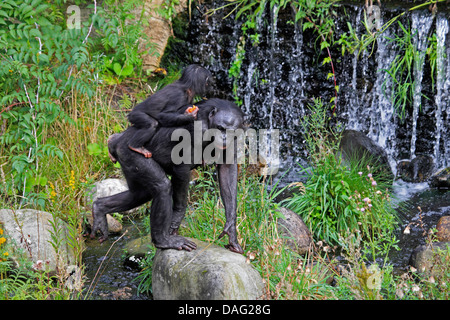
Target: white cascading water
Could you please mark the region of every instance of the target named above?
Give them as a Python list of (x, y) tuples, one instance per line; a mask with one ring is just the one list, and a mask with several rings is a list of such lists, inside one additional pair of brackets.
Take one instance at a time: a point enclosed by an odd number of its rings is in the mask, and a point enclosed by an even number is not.
[(393, 86), (391, 77), (388, 73), (384, 71), (389, 69), (398, 52), (392, 42), (388, 39), (392, 37), (391, 31), (388, 28), (383, 35), (377, 38), (377, 50), (376, 54), (377, 70), (376, 78), (373, 89), (373, 95), (371, 108), (370, 129), (368, 136), (380, 145), (386, 151), (392, 171), (396, 172), (395, 149), (396, 145), (395, 136), (395, 110), (391, 99)]
[[(434, 149), (434, 156), (438, 167), (443, 166), (448, 166), (448, 156), (450, 155), (448, 152), (448, 143), (445, 138), (446, 131), (444, 124), (443, 114), (450, 101), (448, 100), (450, 80), (449, 78), (450, 74), (450, 65), (445, 48), (445, 42), (448, 31), (449, 30), (448, 21), (443, 15), (438, 15), (436, 22), (437, 57), (436, 62), (436, 70), (437, 74), (436, 85), (436, 94), (435, 98), (436, 108), (435, 114), (436, 118), (436, 133)], [(440, 149), (440, 142), (442, 137), (444, 137), (444, 154), (441, 154)]]

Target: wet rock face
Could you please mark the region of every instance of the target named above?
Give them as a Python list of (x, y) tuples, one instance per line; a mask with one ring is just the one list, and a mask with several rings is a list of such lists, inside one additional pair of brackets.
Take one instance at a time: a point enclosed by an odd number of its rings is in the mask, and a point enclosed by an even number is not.
[(263, 294), (264, 285), (260, 275), (246, 260), (245, 256), (231, 252), (213, 244), (208, 244), (195, 239), (189, 239), (197, 244), (197, 249), (190, 252), (174, 250), (164, 250), (158, 249), (153, 263), (152, 286), (154, 300), (232, 300), (239, 299), (252, 300), (260, 298)]
[[(329, 101), (334, 95), (333, 79), (327, 78), (330, 71), (330, 65), (321, 63), (327, 56), (326, 50), (318, 50), (317, 35), (313, 29), (303, 30), (301, 25), (293, 23), (295, 14), (289, 6), (278, 11), (275, 4), (272, 8), (268, 5), (257, 22), (254, 33), (258, 38), (257, 44), (249, 38), (241, 42), (243, 18), (235, 19), (236, 12), (225, 18), (233, 8), (232, 5), (209, 16), (203, 15), (209, 9), (222, 7), (227, 2), (216, 0), (207, 0), (192, 8), (191, 19), (185, 18), (187, 27), (183, 28), (183, 34), (175, 32), (177, 42), (172, 45), (172, 51), (184, 64), (193, 62), (204, 65), (216, 76), (218, 90), (213, 95), (233, 100), (233, 87), (253, 129), (274, 128), (280, 129), (281, 147), (280, 153), (291, 168), (297, 162), (304, 164), (307, 155), (303, 144), (301, 119), (309, 113), (308, 105), (312, 103), (311, 97), (322, 97), (322, 101)], [(440, 9), (435, 17), (426, 9), (416, 10), (399, 18), (403, 26), (411, 26), (411, 32), (419, 35), (412, 39), (412, 44), (418, 48), (426, 48), (430, 45), (427, 35), (435, 33), (437, 44), (436, 74), (432, 77), (431, 68), (427, 59), (421, 64), (416, 64), (414, 72), (417, 85), (413, 100), (406, 106), (403, 118), (398, 117), (399, 111), (392, 102), (394, 83), (387, 72), (396, 58), (403, 55), (402, 49), (390, 39), (397, 37), (404, 37), (404, 33), (397, 23), (392, 24), (383, 35), (377, 38), (372, 51), (353, 54), (347, 52), (342, 56), (340, 45), (330, 47), (339, 87), (335, 120), (343, 124), (346, 128), (362, 132), (385, 150), (392, 167), (399, 159), (412, 159), (421, 154), (432, 155), (437, 168), (449, 165), (450, 153), (450, 111), (449, 107), (450, 82), (446, 81), (450, 76), (450, 60), (446, 59), (450, 52), (449, 13)], [(364, 27), (364, 5), (361, 1), (336, 7), (335, 34), (336, 39), (348, 31), (348, 22), (359, 37), (367, 33)], [(385, 23), (405, 11), (395, 6), (382, 6), (381, 23)], [(237, 77), (229, 77), (229, 70), (239, 62), (241, 68)], [(237, 61), (238, 46), (245, 50)]]
[(397, 176), (407, 182), (414, 182), (414, 183), (427, 181), (432, 175), (435, 167), (433, 157), (425, 155), (419, 155), (411, 161), (406, 160), (402, 160), (397, 166)]
[(340, 143), (340, 150), (342, 153), (344, 161), (350, 162), (352, 161), (364, 159), (371, 165), (376, 167), (378, 171), (382, 172), (390, 177), (394, 177), (391, 169), (387, 155), (384, 149), (364, 134), (355, 130), (344, 130)]

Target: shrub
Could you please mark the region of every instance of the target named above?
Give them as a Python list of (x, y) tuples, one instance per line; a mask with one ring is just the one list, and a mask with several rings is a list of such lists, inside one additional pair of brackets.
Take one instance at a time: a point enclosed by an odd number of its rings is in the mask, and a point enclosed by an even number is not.
[(395, 209), (392, 203), (387, 186), (382, 183), (384, 177), (378, 176), (373, 172), (380, 172), (370, 166), (368, 158), (352, 160), (348, 163), (344, 163), (338, 151), (339, 133), (327, 127), (326, 109), (320, 100), (316, 100), (311, 107), (311, 115), (305, 119), (304, 126), (306, 134), (306, 142), (310, 157), (311, 168), (303, 168), (308, 180), (304, 184), (304, 188), (300, 193), (296, 193), (289, 199), (285, 200), (286, 205), (299, 214), (310, 227), (312, 232), (317, 240), (322, 240), (332, 245), (347, 245), (342, 239), (346, 238), (353, 233), (360, 233), (363, 239), (369, 242), (373, 258), (375, 258), (375, 250), (382, 250), (385, 255), (388, 247), (384, 247), (383, 240), (388, 238), (390, 244), (395, 243), (393, 232), (395, 228)]

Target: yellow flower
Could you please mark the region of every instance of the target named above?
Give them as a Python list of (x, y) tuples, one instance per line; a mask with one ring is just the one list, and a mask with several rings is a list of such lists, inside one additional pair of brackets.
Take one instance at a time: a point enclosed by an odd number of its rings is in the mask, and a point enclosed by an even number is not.
[(69, 181), (69, 185), (72, 189), (73, 191), (75, 188), (75, 183), (74, 170), (71, 170), (71, 176)]
[(0, 244), (2, 244), (7, 241), (6, 240), (4, 237), (1, 237), (0, 240)]
[(9, 256), (9, 253), (8, 252), (4, 252), (3, 255), (5, 256)]
[(0, 235), (3, 235), (3, 229), (0, 228)]

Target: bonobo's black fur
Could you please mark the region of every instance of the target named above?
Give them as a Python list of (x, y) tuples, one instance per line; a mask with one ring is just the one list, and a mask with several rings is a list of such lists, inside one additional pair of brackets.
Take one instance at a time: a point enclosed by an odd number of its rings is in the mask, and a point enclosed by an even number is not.
[(142, 102), (135, 106), (128, 116), (130, 123), (139, 130), (134, 130), (135, 134), (129, 139), (129, 145), (133, 150), (141, 153), (147, 157), (150, 157), (154, 151), (150, 152), (146, 149), (141, 149), (151, 138), (155, 132), (159, 124), (166, 127), (177, 126), (181, 126), (193, 122), (196, 115), (189, 113), (186, 114), (178, 112), (178, 109), (187, 104), (192, 104), (193, 100), (196, 95), (202, 96), (208, 93), (211, 89), (214, 83), (211, 73), (206, 69), (198, 65), (193, 64), (184, 69), (181, 78), (159, 90)]
[[(151, 224), (151, 237), (157, 248), (169, 248), (184, 249), (189, 251), (196, 248), (196, 244), (180, 236), (177, 232), (186, 210), (188, 190), (191, 170), (197, 165), (192, 158), (191, 164), (182, 164), (176, 165), (172, 162), (171, 155), (172, 148), (180, 142), (171, 140), (171, 134), (176, 128), (159, 127), (152, 139), (144, 146), (154, 151), (154, 157), (146, 158), (128, 148), (128, 140), (134, 133), (134, 128), (130, 127), (124, 132), (113, 136), (109, 142), (110, 153), (119, 161), (128, 184), (129, 190), (115, 195), (98, 199), (93, 204), (93, 214), (94, 220), (91, 237), (95, 237), (97, 230), (102, 233), (100, 241), (105, 240), (108, 236), (106, 213), (122, 212), (139, 206), (153, 199), (150, 218)], [(237, 240), (236, 225), (237, 178), (237, 163), (229, 164), (217, 164), (220, 190), (226, 213), (226, 222), (221, 237), (227, 234), (229, 238), (228, 249), (238, 253), (244, 253)], [(224, 131), (228, 129), (239, 129), (243, 127), (243, 113), (236, 105), (226, 100), (211, 99), (195, 104), (199, 107), (198, 120), (202, 122), (202, 129), (215, 128)], [(192, 151), (194, 142), (193, 135), (194, 124), (190, 124), (183, 127), (191, 131)], [(204, 141), (203, 148), (209, 143)], [(173, 176), (170, 181), (167, 175)]]

